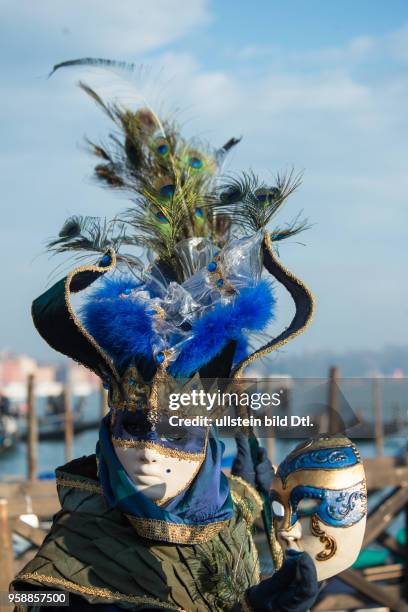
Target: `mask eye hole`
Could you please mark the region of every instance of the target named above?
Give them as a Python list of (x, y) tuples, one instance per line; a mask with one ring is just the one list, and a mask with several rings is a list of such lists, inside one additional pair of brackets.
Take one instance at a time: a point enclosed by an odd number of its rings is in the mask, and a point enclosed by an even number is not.
[(164, 442), (175, 444), (183, 442), (185, 438), (186, 437), (181, 434), (175, 434), (165, 433), (167, 434), (162, 434), (160, 435), (160, 439), (163, 443)]
[(156, 429), (158, 436), (162, 442), (173, 444), (178, 444), (185, 443), (188, 437), (188, 433), (187, 429), (180, 427), (175, 428), (163, 427), (163, 428), (159, 425)]
[(317, 509), (321, 502), (322, 501), (318, 499), (304, 498), (299, 503), (297, 507), (297, 514), (300, 516), (309, 516), (313, 514)]
[(271, 505), (273, 514), (276, 519), (281, 520), (284, 518), (285, 510), (283, 505), (279, 502), (275, 500), (273, 500)]
[(148, 432), (148, 428), (146, 424), (140, 422), (124, 421), (122, 425), (124, 430), (133, 437), (137, 438), (145, 436)]

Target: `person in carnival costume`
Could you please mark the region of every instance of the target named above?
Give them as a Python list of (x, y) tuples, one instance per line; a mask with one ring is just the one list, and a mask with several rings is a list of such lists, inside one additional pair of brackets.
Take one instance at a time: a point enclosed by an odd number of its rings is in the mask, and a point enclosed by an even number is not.
[[(274, 473), (256, 439), (240, 438), (231, 478), (220, 471), (223, 445), (211, 427), (166, 428), (167, 411), (160, 401), (159, 385), (184, 380), (192, 387), (212, 378), (238, 380), (247, 365), (304, 331), (313, 314), (313, 299), (309, 289), (276, 259), (273, 244), (302, 231), (304, 222), (270, 230), (268, 223), (300, 182), (295, 174), (278, 175), (273, 186), (260, 182), (252, 172), (228, 179), (221, 178), (222, 163), (229, 150), (239, 142), (235, 137), (217, 150), (184, 139), (173, 122), (159, 118), (150, 108), (130, 109), (104, 102), (86, 83), (79, 84), (114, 123), (117, 130), (110, 135), (109, 145), (88, 143), (98, 160), (94, 175), (104, 186), (130, 194), (131, 207), (111, 220), (77, 216), (69, 218), (48, 248), (57, 253), (97, 254), (97, 263), (80, 265), (33, 302), (32, 315), (37, 330), (49, 345), (95, 372), (109, 391), (109, 412), (102, 421), (95, 455), (74, 460), (55, 471), (61, 507), (41, 548), (13, 581), (14, 590), (55, 589), (69, 591), (73, 610), (277, 610), (299, 612), (309, 609), (318, 595), (315, 561), (305, 552), (275, 540), (279, 525), (272, 529), (269, 493)], [(257, 351), (250, 348), (251, 336), (264, 332), (274, 316), (275, 300), (270, 279), (282, 282), (294, 300), (296, 312), (291, 324), (277, 337), (267, 340)], [(251, 535), (251, 526), (261, 511), (269, 521), (269, 533), (277, 572), (270, 578), (260, 581), (258, 554)], [(69, 61), (58, 65), (113, 65), (107, 60)], [(285, 508), (286, 501), (274, 492), (273, 502)], [(72, 304), (75, 295), (84, 296), (78, 309)], [(141, 248), (147, 253), (148, 266), (140, 255)]]

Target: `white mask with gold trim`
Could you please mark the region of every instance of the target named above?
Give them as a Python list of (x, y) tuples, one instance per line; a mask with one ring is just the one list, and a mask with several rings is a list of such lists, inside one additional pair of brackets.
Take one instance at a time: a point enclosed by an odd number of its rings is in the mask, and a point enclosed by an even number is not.
[(357, 448), (348, 438), (341, 436), (330, 437), (326, 436), (306, 441), (297, 447), (279, 466), (271, 489), (271, 502), (277, 539), (284, 552), (290, 549), (306, 551), (315, 562), (318, 580), (323, 580), (339, 573), (352, 565), (360, 552), (365, 530), (367, 510), (367, 495), (364, 468)]
[(164, 414), (159, 412), (157, 422), (153, 427), (149, 420), (149, 411), (121, 409), (111, 412), (111, 438), (116, 455), (130, 478), (140, 492), (160, 505), (179, 494), (188, 487), (198, 473), (205, 458), (208, 438), (208, 429), (199, 427), (169, 427)]

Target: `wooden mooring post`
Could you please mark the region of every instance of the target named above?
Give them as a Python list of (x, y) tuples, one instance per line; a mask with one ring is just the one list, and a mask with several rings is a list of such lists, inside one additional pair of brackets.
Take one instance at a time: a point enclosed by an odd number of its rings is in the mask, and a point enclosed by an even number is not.
[(338, 433), (339, 414), (338, 410), (339, 406), (338, 395), (338, 389), (339, 369), (334, 366), (330, 368), (329, 375), (328, 403), (328, 433), (333, 434)]
[(381, 397), (381, 393), (380, 382), (378, 378), (374, 378), (373, 381), (373, 404), (375, 424), (375, 437), (376, 453), (378, 457), (384, 456), (384, 430), (382, 414)]
[(32, 481), (37, 478), (38, 452), (38, 427), (35, 402), (34, 383), (34, 377), (31, 373), (28, 378), (27, 387), (27, 433), (28, 431), (27, 439), (27, 471), (28, 479)]
[[(14, 576), (14, 566), (12, 540), (11, 532), (9, 523), (8, 508), (8, 501), (4, 498), (0, 498), (0, 593), (7, 593), (9, 590), (9, 585)], [(0, 612), (10, 612), (11, 607), (0, 604)]]

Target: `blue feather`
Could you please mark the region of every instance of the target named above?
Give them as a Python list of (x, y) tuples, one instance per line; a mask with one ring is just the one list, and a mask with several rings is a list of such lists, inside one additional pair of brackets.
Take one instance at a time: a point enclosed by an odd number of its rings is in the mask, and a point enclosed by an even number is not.
[[(261, 280), (257, 285), (241, 289), (239, 293), (231, 303), (224, 305), (220, 303), (200, 318), (193, 322), (191, 339), (186, 343), (177, 358), (169, 367), (169, 372), (176, 377), (187, 377), (199, 369), (220, 353), (227, 342), (234, 339), (238, 342), (234, 361), (237, 362), (247, 355), (247, 346), (246, 331), (262, 331), (274, 317), (275, 301), (271, 286), (267, 280)], [(144, 288), (134, 281), (127, 279), (118, 279), (105, 277), (98, 288), (89, 295), (81, 310), (81, 318), (87, 330), (115, 361), (120, 366), (136, 354), (143, 355), (149, 360), (153, 360), (152, 347), (155, 333), (153, 329), (149, 306), (137, 301), (119, 296), (137, 287)]]
[(80, 315), (84, 326), (100, 345), (113, 359), (119, 367), (135, 354), (142, 354), (149, 358), (153, 359), (151, 344), (153, 333), (151, 316), (147, 314), (148, 306), (128, 298), (119, 296), (138, 287), (143, 288), (137, 281), (130, 278), (114, 278), (104, 277), (99, 286), (90, 293), (80, 311)]
[(227, 305), (217, 304), (214, 309), (193, 323), (192, 330), (193, 336), (175, 361), (168, 369), (173, 376), (188, 376), (197, 370), (221, 352), (227, 342), (234, 339), (239, 341), (241, 354), (243, 353), (242, 346), (245, 331), (262, 331), (272, 319), (275, 302), (271, 286), (266, 280), (262, 280), (255, 286), (241, 289), (238, 295), (232, 303)]

